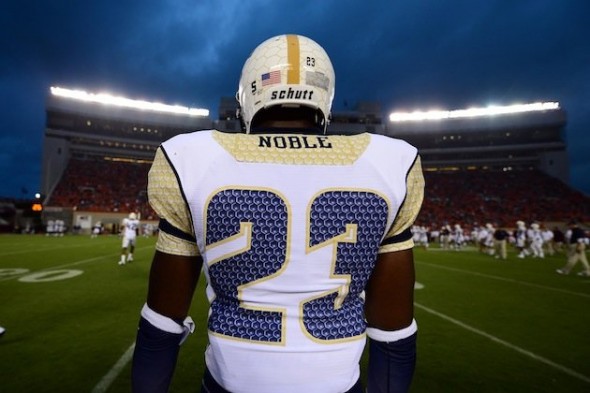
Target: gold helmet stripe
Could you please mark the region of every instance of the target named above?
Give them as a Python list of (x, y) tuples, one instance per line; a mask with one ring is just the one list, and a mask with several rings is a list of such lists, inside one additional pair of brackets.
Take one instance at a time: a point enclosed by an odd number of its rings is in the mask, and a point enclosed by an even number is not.
[(298, 36), (294, 35), (287, 35), (287, 40), (288, 62), (290, 66), (287, 73), (287, 84), (300, 84), (300, 49)]

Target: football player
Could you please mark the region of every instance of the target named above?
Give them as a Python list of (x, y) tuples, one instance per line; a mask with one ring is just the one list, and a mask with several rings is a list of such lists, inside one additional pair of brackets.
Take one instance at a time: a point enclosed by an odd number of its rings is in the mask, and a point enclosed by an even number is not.
[(455, 250), (461, 250), (463, 247), (465, 242), (465, 238), (463, 229), (460, 224), (455, 224), (452, 233), (452, 245)]
[(544, 258), (544, 252), (543, 248), (544, 242), (543, 235), (539, 223), (535, 222), (531, 224), (530, 237), (531, 242), (530, 249), (531, 249), (533, 258)]
[(135, 212), (131, 212), (128, 217), (123, 219), (121, 228), (123, 236), (121, 256), (119, 261), (119, 265), (124, 265), (128, 262), (133, 261), (133, 253), (136, 245), (136, 241), (139, 229), (140, 222)]
[(555, 254), (554, 241), (554, 232), (548, 228), (544, 225), (541, 226), (541, 230), (543, 241), (543, 246), (546, 247), (547, 253), (547, 255), (552, 256)]
[(529, 253), (526, 247), (527, 245), (527, 230), (524, 221), (518, 220), (516, 223), (517, 227), (514, 234), (515, 240), (515, 245), (518, 251), (518, 258), (524, 258), (529, 255)]
[(580, 227), (576, 220), (569, 222), (569, 228), (566, 235), (568, 250), (566, 265), (556, 270), (557, 273), (566, 275), (569, 274), (576, 264), (579, 262), (583, 265), (583, 270), (577, 273), (581, 276), (590, 277), (590, 265), (588, 262), (586, 255), (586, 249), (588, 241), (588, 238), (584, 230)]
[(351, 136), (326, 135), (334, 89), (334, 72), (330, 59), (322, 47), (307, 37), (283, 34), (259, 44), (244, 64), (237, 94), (244, 133), (230, 134), (211, 130), (179, 135), (160, 145), (149, 173), (149, 201), (160, 217), (159, 234), (150, 275), (147, 302), (142, 309), (132, 367), (132, 382), (134, 392), (166, 392), (170, 383), (181, 343), (194, 326), (187, 315), (201, 268), (205, 276), (209, 301), (208, 336), (202, 392), (311, 393), (362, 392), (359, 363), (365, 344), (369, 341), (368, 392), (405, 392), (409, 388), (415, 365), (417, 326), (413, 316), (414, 271), (411, 228), (422, 204), (424, 181), (417, 149), (403, 141), (369, 133)]
[(441, 227), (439, 240), (440, 248), (446, 250), (450, 248), (451, 230), (451, 229), (450, 225), (446, 224), (445, 225)]
[(493, 235), (494, 239), (495, 257), (496, 259), (500, 259), (507, 260), (507, 246), (509, 234), (504, 228), (500, 227), (496, 227)]

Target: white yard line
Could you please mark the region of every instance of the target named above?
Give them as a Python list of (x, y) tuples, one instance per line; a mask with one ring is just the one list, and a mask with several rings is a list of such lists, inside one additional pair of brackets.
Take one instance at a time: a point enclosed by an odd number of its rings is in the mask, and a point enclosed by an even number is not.
[(4, 257), (7, 256), (23, 254), (28, 253), (42, 252), (54, 250), (66, 249), (84, 247), (88, 247), (90, 243), (86, 243), (84, 244), (80, 244), (67, 246), (61, 245), (55, 245), (43, 247), (40, 247), (32, 249), (27, 245), (23, 244), (24, 249), (20, 249), (18, 250), (0, 253), (0, 256)]
[(132, 358), (135, 346), (134, 342), (125, 352), (121, 357), (115, 364), (93, 389), (91, 393), (102, 393), (106, 392), (115, 379), (118, 377), (122, 370), (129, 362)]
[(481, 277), (507, 282), (533, 287), (541, 289), (553, 291), (587, 298), (590, 298), (590, 294), (580, 292), (576, 292), (548, 286), (507, 278), (503, 277), (480, 273), (468, 270), (439, 265), (420, 261), (416, 261), (418, 264), (436, 268)]
[[(116, 263), (118, 258), (121, 254), (118, 252), (86, 259), (81, 260), (61, 265), (48, 267), (46, 268), (32, 271), (28, 271), (18, 274), (8, 276), (0, 279), (0, 281), (6, 281), (12, 279), (17, 279), (23, 276), (28, 275), (32, 273), (55, 270), (66, 268), (88, 263), (97, 261), (103, 259), (109, 259), (111, 262)], [(145, 246), (143, 247), (136, 248), (136, 252), (143, 249), (148, 248), (152, 248), (155, 246)]]
[(497, 337), (478, 329), (464, 323), (458, 320), (429, 308), (418, 303), (415, 303), (415, 306), (433, 315), (437, 316), (458, 326), (464, 329), (482, 336), (494, 342), (504, 346), (517, 352), (547, 365), (585, 382), (590, 384), (590, 377), (584, 375), (532, 352), (500, 339)]

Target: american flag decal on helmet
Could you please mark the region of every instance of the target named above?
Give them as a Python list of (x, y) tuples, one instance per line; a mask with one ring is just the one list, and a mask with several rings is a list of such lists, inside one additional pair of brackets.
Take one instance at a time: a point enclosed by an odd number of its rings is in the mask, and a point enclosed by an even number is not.
[(262, 74), (261, 78), (262, 82), (262, 86), (265, 86), (280, 83), (281, 81), (281, 75), (279, 70), (275, 70), (264, 74)]

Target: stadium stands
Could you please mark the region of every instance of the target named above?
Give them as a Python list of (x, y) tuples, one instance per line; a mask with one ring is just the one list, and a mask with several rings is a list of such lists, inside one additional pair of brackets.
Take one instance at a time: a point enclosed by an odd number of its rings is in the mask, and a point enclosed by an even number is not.
[[(425, 172), (426, 188), (424, 205), (418, 220), (420, 225), (441, 224), (445, 222), (468, 224), (490, 222), (511, 226), (516, 220), (549, 222), (565, 222), (573, 218), (586, 222), (590, 221), (590, 199), (559, 181), (537, 170), (523, 171), (487, 171)], [(143, 164), (95, 159), (72, 159), (49, 201), (49, 206), (74, 207), (78, 210), (118, 212), (137, 211), (146, 219), (155, 219), (156, 215), (150, 207), (146, 195), (148, 164)]]
[(52, 206), (63, 207), (74, 207), (78, 210), (100, 212), (138, 212), (146, 219), (152, 219), (156, 216), (147, 201), (147, 175), (149, 168), (149, 164), (106, 160), (97, 158), (79, 159), (73, 158), (69, 162), (64, 174), (49, 199), (48, 204)]
[[(357, 107), (334, 113), (328, 133), (347, 134), (366, 132), (389, 135), (407, 140), (419, 149), (426, 177), (426, 197), (417, 224), (425, 226), (460, 223), (466, 225), (489, 222), (510, 226), (517, 220), (563, 223), (573, 218), (590, 223), (590, 198), (566, 185), (569, 177), (566, 148), (563, 133), (567, 120), (565, 111), (558, 107), (525, 113), (425, 121), (400, 121), (384, 123), (379, 104), (359, 103)], [(56, 94), (53, 88), (46, 106), (47, 120), (45, 133), (41, 194), (47, 196), (43, 217), (45, 221), (60, 218), (74, 226), (99, 221), (116, 225), (119, 215), (132, 211), (140, 213), (143, 220), (157, 220), (156, 214), (149, 206), (146, 191), (149, 166), (159, 143), (175, 135), (195, 130), (215, 128), (229, 132), (239, 132), (240, 128), (236, 113), (237, 103), (234, 98), (222, 98), (217, 122), (206, 116), (197, 116), (125, 107), (78, 99), (70, 95), (77, 92), (66, 91), (69, 95)]]
[(477, 223), (492, 222), (510, 226), (517, 220), (548, 222), (564, 222), (574, 218), (585, 222), (590, 221), (590, 198), (538, 170), (526, 171), (488, 171), (425, 172), (426, 187), (424, 204), (419, 219), (421, 225), (441, 224), (445, 222), (470, 224)]

